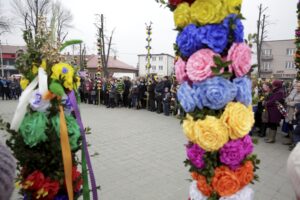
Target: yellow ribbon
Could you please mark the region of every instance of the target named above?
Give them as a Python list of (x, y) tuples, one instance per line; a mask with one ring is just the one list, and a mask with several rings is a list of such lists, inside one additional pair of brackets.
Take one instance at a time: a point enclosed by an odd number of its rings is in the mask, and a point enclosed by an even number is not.
[(68, 194), (68, 198), (69, 200), (73, 200), (73, 193), (72, 174), (72, 161), (71, 150), (68, 135), (67, 127), (65, 119), (64, 111), (62, 106), (61, 105), (59, 106), (60, 112), (60, 139), (62, 151), (63, 160), (65, 177), (66, 185)]

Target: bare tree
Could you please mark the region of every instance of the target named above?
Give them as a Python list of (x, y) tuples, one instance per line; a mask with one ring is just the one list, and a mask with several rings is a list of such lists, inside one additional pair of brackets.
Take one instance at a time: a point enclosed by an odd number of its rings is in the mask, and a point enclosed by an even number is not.
[(63, 42), (68, 34), (67, 29), (72, 27), (71, 22), (72, 24), (73, 18), (73, 16), (70, 10), (65, 9), (62, 5), (60, 1), (57, 1), (52, 4), (52, 15), (51, 22), (55, 23), (55, 27), (57, 39), (59, 42)]
[(257, 24), (257, 33), (255, 34), (256, 38), (255, 40), (257, 51), (257, 59), (258, 75), (259, 79), (261, 75), (261, 65), (262, 47), (263, 43), (266, 39), (268, 37), (267, 26), (271, 25), (270, 24), (268, 21), (269, 16), (265, 14), (268, 8), (269, 7), (263, 7), (263, 6), (261, 3), (258, 8), (259, 8), (259, 14)]
[(36, 34), (38, 29), (38, 25), (39, 17), (42, 16), (47, 16), (50, 10), (50, 5), (51, 7), (50, 1), (52, 0), (13, 0), (12, 5), (15, 11), (16, 11), (16, 15), (20, 17), (24, 21), (25, 27), (25, 29), (29, 29), (34, 30), (35, 35)]
[(2, 9), (2, 5), (0, 0), (0, 35), (5, 32), (9, 32), (10, 30), (10, 20), (6, 17), (4, 15)]

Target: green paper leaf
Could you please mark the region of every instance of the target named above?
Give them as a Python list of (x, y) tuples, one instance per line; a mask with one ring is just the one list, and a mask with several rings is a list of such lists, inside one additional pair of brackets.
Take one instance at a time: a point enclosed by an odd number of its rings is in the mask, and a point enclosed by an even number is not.
[(65, 95), (65, 92), (63, 86), (59, 83), (55, 81), (52, 81), (49, 87), (50, 91), (54, 94), (61, 97)]

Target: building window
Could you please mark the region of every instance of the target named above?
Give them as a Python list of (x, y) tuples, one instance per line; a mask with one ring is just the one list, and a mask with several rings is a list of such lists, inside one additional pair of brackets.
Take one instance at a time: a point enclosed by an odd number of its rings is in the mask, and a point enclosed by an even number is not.
[(159, 61), (163, 61), (163, 57), (161, 56), (159, 56)]
[(156, 70), (156, 66), (152, 66), (152, 68), (151, 66), (152, 70)]
[(159, 66), (159, 70), (163, 70), (163, 66)]
[(288, 56), (292, 56), (296, 53), (296, 49), (294, 48), (288, 48), (287, 50), (287, 54)]
[(269, 62), (263, 62), (262, 65), (262, 69), (265, 71), (271, 70), (271, 63)]
[(288, 69), (295, 69), (295, 63), (292, 61), (286, 61), (285, 68)]
[(156, 57), (153, 56), (152, 59), (152, 61), (156, 61)]
[(272, 49), (262, 49), (262, 55), (268, 56), (272, 55)]

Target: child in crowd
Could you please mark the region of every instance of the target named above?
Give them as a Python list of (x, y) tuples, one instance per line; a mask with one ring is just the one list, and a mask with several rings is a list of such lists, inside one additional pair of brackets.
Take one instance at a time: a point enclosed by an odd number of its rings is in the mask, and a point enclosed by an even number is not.
[(91, 103), (95, 105), (97, 104), (97, 85), (95, 84), (92, 89), (91, 92), (91, 100), (92, 102)]

